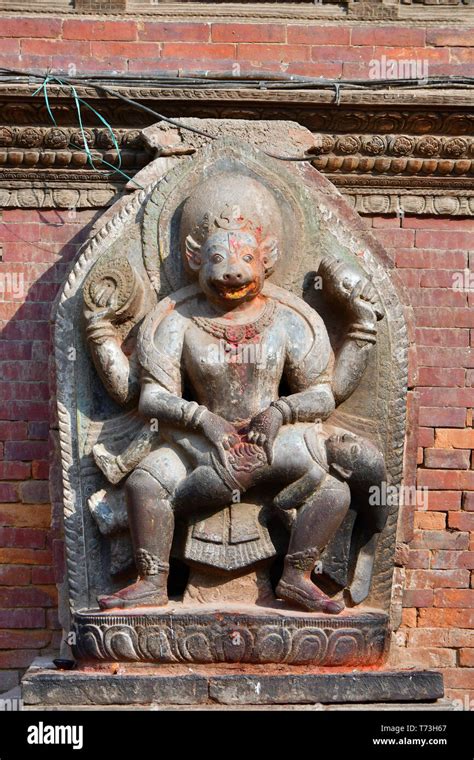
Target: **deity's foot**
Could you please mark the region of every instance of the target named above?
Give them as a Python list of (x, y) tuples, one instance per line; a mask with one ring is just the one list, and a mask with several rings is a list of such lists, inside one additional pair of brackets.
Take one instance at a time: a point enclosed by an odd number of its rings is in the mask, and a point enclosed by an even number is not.
[(101, 609), (107, 609), (148, 606), (165, 606), (168, 602), (168, 597), (166, 589), (166, 578), (163, 582), (163, 576), (158, 575), (140, 579), (135, 583), (111, 595), (98, 596), (98, 604)]
[(344, 604), (340, 602), (333, 600), (325, 594), (310, 580), (302, 576), (298, 576), (286, 580), (283, 576), (276, 589), (276, 595), (281, 598), (312, 612), (322, 612), (330, 614), (339, 614), (344, 608)]
[(94, 458), (97, 465), (107, 478), (110, 483), (115, 484), (119, 483), (126, 474), (118, 465), (116, 456), (110, 453), (103, 444), (95, 444), (92, 449)]

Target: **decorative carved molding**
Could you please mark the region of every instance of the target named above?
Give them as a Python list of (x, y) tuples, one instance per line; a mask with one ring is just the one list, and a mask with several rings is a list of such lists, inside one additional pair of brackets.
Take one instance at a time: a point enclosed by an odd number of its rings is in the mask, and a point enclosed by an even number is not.
[[(360, 213), (388, 212), (461, 215), (473, 213), (474, 115), (466, 107), (472, 100), (472, 92), (459, 90), (364, 91), (351, 89), (341, 91), (341, 105), (335, 105), (333, 90), (302, 91), (264, 90), (241, 83), (241, 89), (149, 86), (111, 80), (115, 89), (170, 117), (191, 116), (217, 118), (281, 119), (297, 121), (315, 134), (314, 165), (348, 196)], [(0, 202), (2, 206), (79, 208), (107, 206), (126, 183), (127, 179), (101, 162), (118, 165), (117, 154), (107, 128), (97, 126), (92, 113), (84, 111), (85, 129), (98, 172), (88, 165), (72, 100), (67, 88), (51, 88), (50, 104), (59, 126), (53, 126), (41, 96), (32, 97), (36, 84), (0, 82), (0, 110), (4, 119), (0, 131)], [(150, 162), (152, 154), (141, 138), (141, 130), (155, 121), (154, 117), (88, 87), (78, 87), (80, 95), (96, 101), (94, 105), (113, 127), (121, 151), (122, 169), (130, 177)]]
[(283, 2), (269, 0), (233, 2), (197, 2), (193, 0), (183, 0), (175, 2), (164, 2), (160, 0), (36, 0), (34, 5), (26, 6), (17, 0), (0, 0), (0, 12), (43, 13), (57, 13), (75, 15), (89, 14), (122, 17), (130, 16), (148, 18), (210, 20), (214, 19), (287, 21), (323, 20), (354, 21), (376, 21), (417, 22), (434, 25), (438, 23), (458, 23), (462, 20), (469, 21), (474, 15), (473, 0), (412, 0), (325, 0), (318, 2), (311, 0), (287, 0)]
[(263, 612), (259, 614), (225, 613), (204, 614), (198, 609), (195, 614), (177, 608), (175, 610), (132, 615), (95, 612), (80, 612), (75, 614), (74, 627), (78, 642), (77, 654), (80, 658), (105, 661), (121, 660), (168, 663), (189, 662), (265, 662), (330, 666), (368, 665), (378, 663), (384, 655), (388, 617), (382, 613), (369, 613), (343, 617), (327, 616)]

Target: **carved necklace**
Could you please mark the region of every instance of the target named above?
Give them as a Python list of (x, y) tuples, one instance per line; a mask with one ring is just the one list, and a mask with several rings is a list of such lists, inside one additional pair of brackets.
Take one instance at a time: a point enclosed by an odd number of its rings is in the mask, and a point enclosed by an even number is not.
[(273, 320), (276, 304), (272, 299), (267, 299), (263, 314), (253, 322), (245, 324), (236, 324), (226, 325), (204, 317), (193, 317), (192, 320), (197, 326), (209, 334), (216, 338), (224, 340), (228, 343), (236, 345), (251, 342), (265, 330), (270, 325)]

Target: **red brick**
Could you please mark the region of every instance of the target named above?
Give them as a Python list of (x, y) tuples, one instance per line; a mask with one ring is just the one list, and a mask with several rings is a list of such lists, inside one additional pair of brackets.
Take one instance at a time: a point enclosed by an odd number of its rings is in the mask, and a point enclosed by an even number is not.
[(430, 447), (434, 445), (434, 429), (426, 427), (427, 428), (418, 428), (418, 445), (422, 447)]
[(413, 269), (398, 269), (397, 274), (398, 279), (402, 282), (405, 287), (411, 289), (420, 287), (421, 270)]
[(474, 493), (465, 492), (464, 494), (463, 492), (462, 505), (464, 510), (469, 511), (474, 511)]
[(91, 41), (91, 51), (92, 58), (105, 59), (113, 57), (138, 59), (149, 58), (159, 59), (160, 55), (160, 47), (159, 43), (151, 42), (118, 42), (109, 41), (105, 42), (95, 41)]
[(27, 668), (38, 653), (36, 650), (7, 650), (5, 651), (0, 651), (0, 668)]
[(131, 41), (137, 39), (137, 26), (135, 21), (114, 21), (84, 20), (66, 19), (63, 23), (63, 28), (62, 37), (66, 40), (102, 40)]
[(0, 546), (9, 547), (40, 549), (44, 548), (45, 544), (45, 531), (31, 528), (0, 527)]
[(453, 230), (416, 230), (415, 235), (415, 243), (418, 248), (427, 248), (452, 250), (468, 250), (472, 249), (474, 241), (474, 231), (464, 230)]
[(4, 565), (0, 567), (0, 586), (8, 586), (15, 585), (13, 586), (29, 585), (31, 578), (31, 571), (30, 567), (26, 566), (23, 567), (19, 565)]
[(463, 648), (459, 650), (459, 665), (462, 667), (474, 667), (474, 648)]
[(445, 346), (468, 347), (470, 343), (469, 329), (451, 328), (416, 328), (415, 334), (417, 344), (425, 346)]
[(467, 253), (463, 250), (455, 250), (451, 249), (445, 250), (422, 250), (418, 248), (409, 247), (406, 249), (398, 250), (396, 256), (396, 267), (403, 267), (425, 269), (433, 268), (439, 270), (455, 270), (453, 269), (462, 270), (467, 266)]
[(44, 503), (48, 503), (50, 499), (49, 489), (49, 485), (48, 481), (41, 481), (38, 480), (34, 481), (27, 481), (20, 484), (21, 499), (23, 503), (32, 503), (37, 504)]
[(32, 478), (40, 480), (44, 480), (48, 479), (49, 475), (49, 461), (38, 461), (34, 460), (32, 464)]
[(58, 19), (36, 17), (31, 19), (23, 18), (2, 18), (1, 23), (1, 32), (3, 37), (25, 37), (52, 38), (56, 39), (60, 36), (61, 32), (62, 21)]
[(210, 38), (211, 25), (206, 23), (178, 22), (169, 23), (163, 22), (140, 22), (139, 36), (140, 40), (162, 42), (168, 41), (185, 42), (207, 42)]
[(288, 41), (290, 43), (313, 45), (342, 45), (349, 46), (350, 34), (350, 29), (336, 26), (329, 26), (321, 25), (315, 26), (308, 24), (290, 24), (287, 29)]
[(308, 61), (310, 58), (310, 48), (303, 45), (268, 44), (252, 43), (242, 43), (237, 45), (237, 56), (239, 60), (247, 60), (255, 63), (272, 61), (277, 63), (297, 61)]
[(450, 63), (474, 64), (474, 51), (470, 48), (456, 48), (454, 47), (450, 49)]
[(438, 287), (453, 288), (454, 285), (458, 283), (459, 275), (460, 270), (444, 269), (437, 270), (433, 269), (425, 271), (421, 271), (420, 282), (420, 287), (436, 288)]
[[(216, 59), (235, 59), (235, 45), (222, 43), (212, 43), (172, 42), (164, 42), (162, 49), (162, 58), (177, 58), (182, 60), (182, 67), (188, 60), (194, 67), (197, 61), (202, 61), (207, 58)], [(147, 56), (141, 56), (137, 51), (135, 58)]]
[(27, 436), (27, 426), (25, 422), (16, 422), (12, 421), (6, 422), (0, 420), (0, 440), (6, 441), (9, 440), (24, 440)]
[(57, 591), (55, 586), (40, 586), (36, 587), (0, 587), (0, 607), (5, 608), (32, 607), (48, 607), (55, 606), (57, 602)]
[(410, 60), (427, 61), (430, 65), (430, 75), (431, 73), (431, 65), (436, 64), (449, 63), (449, 51), (444, 49), (424, 48), (414, 47), (406, 48), (382, 47), (376, 46), (373, 50), (373, 57), (376, 59), (385, 56), (387, 60)]
[(53, 567), (46, 566), (44, 567), (37, 567), (33, 566), (31, 569), (31, 581), (33, 585), (38, 584), (54, 584), (56, 580)]
[(432, 569), (474, 569), (474, 552), (466, 551), (457, 551), (442, 550), (432, 552)]
[(313, 62), (305, 62), (298, 61), (289, 63), (285, 69), (285, 73), (294, 75), (305, 76), (329, 78), (340, 78), (342, 74), (342, 66), (341, 62), (336, 63), (323, 61)]
[(50, 565), (52, 562), (52, 553), (48, 550), (39, 550), (20, 548), (0, 548), (0, 564), (12, 564), (45, 565)]
[[(402, 226), (408, 228), (430, 230), (452, 230), (453, 223), (452, 217), (434, 216), (411, 216), (407, 215), (403, 217)], [(474, 231), (474, 220), (471, 218), (456, 217), (456, 229), (467, 230)]]
[(465, 408), (454, 408), (450, 409), (431, 407), (426, 408), (420, 407), (419, 420), (420, 425), (429, 427), (434, 426), (456, 426), (459, 428), (464, 428), (466, 421), (466, 412)]
[(449, 630), (441, 628), (420, 628), (407, 631), (407, 646), (420, 647), (467, 647), (474, 646), (474, 631), (461, 629), (455, 630)]
[(474, 388), (427, 388), (425, 387), (420, 389), (419, 393), (420, 399), (420, 404), (425, 407), (436, 406), (440, 406), (444, 403), (448, 407), (462, 407), (460, 406), (470, 407), (474, 406)]
[(29, 478), (31, 473), (31, 464), (24, 462), (4, 461), (0, 461), (0, 480), (20, 480)]
[(449, 47), (453, 46), (458, 47), (465, 46), (469, 47), (474, 45), (474, 27), (465, 27), (464, 24), (459, 26), (439, 28), (428, 28), (426, 31), (426, 43), (429, 45), (444, 47)]
[(47, 440), (49, 435), (49, 427), (48, 423), (44, 422), (32, 422), (28, 424), (28, 438), (34, 440)]
[(37, 630), (5, 630), (0, 632), (0, 649), (29, 649), (27, 648), (41, 649), (48, 646), (51, 640), (51, 632), (46, 630), (45, 631)]
[[(372, 49), (364, 47), (356, 47), (341, 45), (323, 45), (325, 44), (311, 47), (311, 60), (316, 61), (324, 60), (331, 61), (340, 61), (368, 65), (369, 61), (373, 58)], [(411, 239), (414, 238), (410, 235)]]
[(51, 509), (49, 504), (30, 504), (26, 505), (22, 504), (5, 504), (0, 506), (0, 523), (4, 526), (45, 528), (49, 527), (51, 519)]
[(469, 546), (469, 534), (460, 532), (432, 531), (415, 531), (414, 538), (410, 545), (410, 548), (417, 549), (435, 549), (458, 550), (466, 550)]
[(462, 668), (457, 667), (453, 668), (447, 668), (443, 669), (443, 677), (444, 683), (447, 688), (452, 687), (456, 689), (474, 689), (474, 671), (468, 668)]
[(457, 308), (463, 307), (466, 303), (466, 295), (462, 292), (448, 288), (409, 288), (409, 294), (411, 303), (415, 306), (451, 306)]
[(471, 349), (467, 349), (435, 347), (418, 347), (418, 355), (420, 364), (427, 366), (434, 366), (449, 367), (458, 366), (468, 368), (474, 367), (474, 351)]
[(424, 465), (429, 468), (460, 469), (468, 469), (470, 461), (470, 450), (430, 448), (425, 450), (424, 457)]
[[(464, 386), (465, 378), (465, 369), (457, 368), (418, 367), (418, 386), (425, 386), (429, 387), (436, 386), (445, 386), (449, 387), (460, 386)], [(432, 445), (429, 443), (424, 443), (420, 445)]]
[(91, 49), (90, 42), (85, 40), (69, 40), (65, 41), (55, 40), (23, 39), (21, 42), (21, 48), (22, 54), (31, 55), (49, 55), (53, 56), (53, 61), (56, 56), (68, 55), (72, 58), (76, 58), (82, 56), (86, 57), (90, 55)]
[(30, 629), (37, 628), (44, 629), (46, 625), (46, 619), (45, 610), (41, 608), (37, 609), (0, 609), (0, 628), (15, 629)]
[(7, 441), (5, 451), (5, 458), (8, 460), (20, 461), (24, 460), (29, 461), (35, 459), (47, 458), (49, 449), (46, 441), (33, 441)]
[(420, 608), (419, 613), (418, 623), (420, 627), (447, 628), (474, 628), (474, 609), (461, 609), (449, 608), (445, 609), (437, 608)]
[(430, 567), (430, 562), (431, 552), (428, 550), (411, 550), (410, 548), (405, 564), (405, 568), (410, 569), (426, 569)]
[(434, 593), (434, 606), (439, 607), (452, 608), (450, 607), (461, 608), (474, 608), (474, 589), (465, 588), (447, 589), (436, 589)]
[(446, 448), (451, 447), (459, 449), (470, 449), (474, 448), (474, 429), (467, 429), (463, 430), (446, 428), (448, 429), (437, 429), (435, 433), (435, 447)]
[(474, 471), (448, 470), (418, 470), (418, 485), (441, 490), (445, 489), (452, 490), (474, 490)]
[(414, 517), (414, 527), (418, 529), (431, 530), (443, 530), (446, 526), (446, 514), (442, 512), (428, 511), (423, 511), (421, 512), (415, 512)]
[[(10, 362), (0, 362), (0, 372), (3, 380), (10, 380), (8, 381), (20, 380), (24, 382), (29, 382), (43, 380), (47, 375), (48, 369), (48, 365), (45, 363), (19, 362), (14, 363)], [(35, 304), (35, 306), (42, 306), (39, 304)], [(15, 440), (22, 440), (18, 438)]]
[(28, 342), (13, 341), (9, 340), (8, 341), (0, 340), (0, 348), (2, 359), (11, 359), (15, 360), (20, 359), (31, 359), (32, 348), (32, 344)]
[(371, 217), (372, 227), (376, 229), (392, 228), (399, 229), (401, 226), (401, 217), (394, 215), (388, 215), (384, 216), (375, 216)]
[(380, 45), (421, 46), (425, 45), (425, 30), (422, 29), (387, 26), (388, 27), (377, 27), (370, 25), (371, 26), (356, 27), (352, 29), (351, 40), (352, 45)]
[(457, 568), (455, 569), (418, 569), (406, 571), (406, 588), (410, 590), (415, 589), (455, 588), (469, 588), (469, 570)]
[(48, 383), (34, 382), (18, 382), (10, 382), (0, 383), (0, 393), (5, 401), (10, 399), (19, 400), (24, 399), (27, 400), (42, 399), (46, 401), (50, 398)]
[(474, 531), (474, 513), (461, 511), (460, 512), (450, 513), (448, 516), (448, 528), (464, 531)]
[(248, 23), (216, 23), (212, 25), (211, 37), (213, 42), (229, 42), (282, 43), (286, 42), (286, 30), (285, 26), (281, 24), (263, 23), (256, 24)]
[(13, 503), (14, 502), (18, 502), (19, 500), (18, 488), (16, 484), (12, 483), (8, 483), (0, 483), (0, 501)]
[(434, 647), (420, 648), (409, 648), (402, 647), (392, 650), (390, 660), (392, 665), (404, 668), (444, 668), (456, 666), (456, 655), (455, 651), (447, 648), (438, 648)]
[(3, 243), (8, 241), (25, 243), (26, 242), (39, 242), (40, 238), (40, 226), (37, 224), (30, 224), (26, 225), (22, 224), (10, 224), (0, 223), (0, 239)]
[[(128, 66), (129, 71), (145, 72), (150, 71), (156, 74), (158, 66), (160, 71), (165, 70), (172, 73), (176, 76), (194, 75), (196, 73), (192, 69), (192, 65), (187, 66), (187, 62), (180, 57), (176, 58), (169, 58), (156, 60), (157, 59), (129, 59)], [(229, 76), (233, 76), (232, 67), (235, 62), (235, 57), (229, 60), (221, 59), (212, 59), (208, 58), (205, 63), (207, 72), (213, 71), (221, 73), (224, 71), (228, 72)]]
[(51, 629), (56, 629), (60, 630), (61, 626), (59, 622), (56, 608), (46, 610), (46, 617), (47, 627)]
[(425, 607), (433, 607), (433, 598), (434, 592), (430, 589), (415, 589), (413, 590), (405, 590), (403, 596), (403, 607), (414, 607), (418, 608)]
[(401, 621), (401, 625), (411, 628), (412, 627), (416, 627), (417, 623), (417, 608), (403, 608), (402, 611)]
[(419, 326), (436, 327), (474, 327), (474, 309), (466, 308), (449, 308), (443, 307), (435, 309), (428, 307), (414, 307), (414, 313), (416, 322)]

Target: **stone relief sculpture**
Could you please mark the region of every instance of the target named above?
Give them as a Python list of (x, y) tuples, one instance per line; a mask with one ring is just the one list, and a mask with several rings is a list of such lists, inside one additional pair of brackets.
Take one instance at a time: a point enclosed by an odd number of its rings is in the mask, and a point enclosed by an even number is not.
[[(236, 137), (219, 137), (207, 145), (201, 136), (157, 127), (151, 139), (166, 146), (165, 158), (157, 158), (146, 171), (150, 186), (118, 204), (84, 250), (64, 290), (57, 311), (57, 359), (60, 437), (71, 608), (79, 658), (169, 661), (307, 662), (332, 664), (377, 662), (386, 650), (397, 509), (370, 498), (385, 481), (400, 484), (404, 433), (407, 339), (402, 309), (380, 253), (332, 186), (309, 166), (285, 165), (256, 147), (263, 141), (261, 124), (235, 122)], [(287, 154), (308, 140), (306, 130), (278, 122), (263, 128)], [(68, 363), (64, 357), (71, 340), (77, 348), (77, 361)], [(208, 120), (204, 125), (221, 133), (225, 126)], [(237, 138), (244, 128), (247, 143)]]

